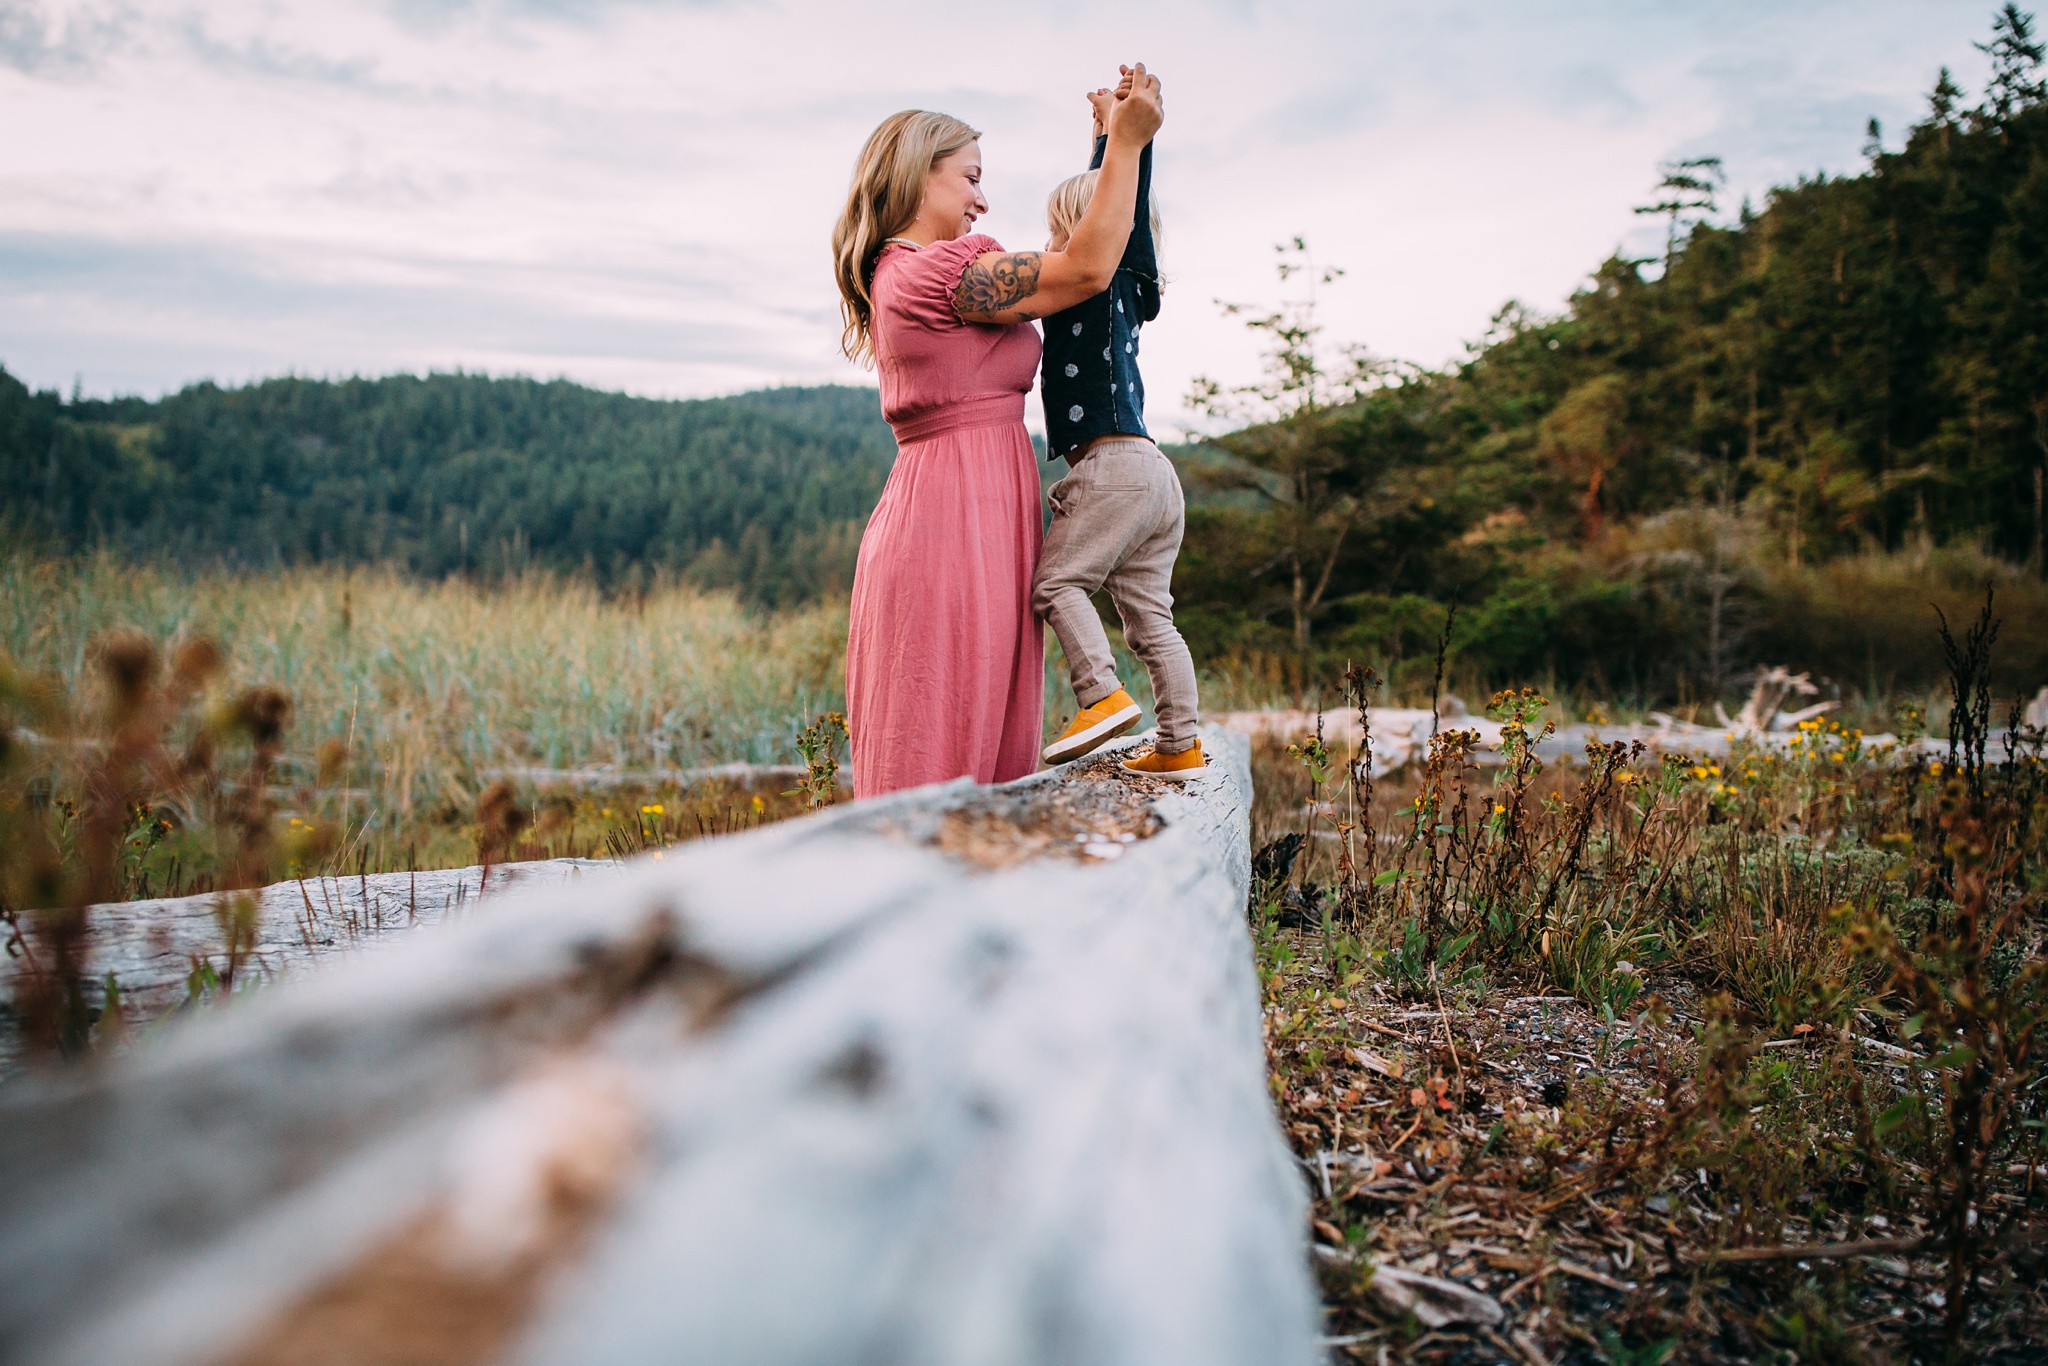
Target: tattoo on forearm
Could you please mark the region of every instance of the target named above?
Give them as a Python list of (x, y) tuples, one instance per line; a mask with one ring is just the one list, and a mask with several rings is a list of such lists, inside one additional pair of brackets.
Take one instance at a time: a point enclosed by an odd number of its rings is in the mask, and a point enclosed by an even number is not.
[(969, 263), (954, 294), (954, 306), (961, 315), (989, 314), (1010, 310), (1037, 292), (1041, 266), (1041, 252), (1022, 252), (977, 259)]

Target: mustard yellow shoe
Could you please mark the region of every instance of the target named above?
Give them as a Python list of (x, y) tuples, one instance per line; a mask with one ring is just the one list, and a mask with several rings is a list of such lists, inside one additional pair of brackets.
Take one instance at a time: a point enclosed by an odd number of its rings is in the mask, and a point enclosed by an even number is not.
[(1044, 749), (1043, 758), (1048, 763), (1063, 763), (1083, 756), (1107, 741), (1125, 733), (1136, 726), (1141, 716), (1141, 709), (1124, 689), (1119, 688), (1108, 697), (1089, 707), (1082, 709), (1060, 736)]
[(1198, 739), (1188, 750), (1172, 754), (1155, 752), (1122, 761), (1122, 767), (1129, 772), (1176, 782), (1185, 781), (1202, 776), (1206, 771), (1207, 763)]

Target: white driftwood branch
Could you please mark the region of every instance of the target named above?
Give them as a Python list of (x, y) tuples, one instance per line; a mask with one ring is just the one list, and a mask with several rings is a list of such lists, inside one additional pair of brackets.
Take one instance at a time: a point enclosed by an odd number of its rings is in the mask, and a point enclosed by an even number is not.
[[(255, 944), (240, 970), (246, 980), (267, 980), (346, 950), (382, 943), (398, 934), (466, 914), (488, 895), (610, 874), (619, 867), (614, 861), (566, 858), (457, 869), (295, 879), (258, 890)], [(218, 913), (222, 894), (209, 893), (93, 906), (88, 910), (85, 949), (88, 997), (98, 1005), (105, 976), (111, 972), (120, 988), (129, 1024), (141, 1024), (186, 1000), (191, 972), (202, 961), (223, 972), (227, 960)], [(19, 961), (0, 968), (0, 987), (17, 992), (29, 965)]]
[(316, 1359), (439, 1362), (1265, 1363), (1314, 1360), (1315, 1303), (1303, 1241), (1305, 1193), (1280, 1136), (1265, 1085), (1257, 990), (1246, 928), (1248, 761), (1243, 741), (1211, 733), (1216, 772), (1184, 789), (1062, 770), (995, 790), (947, 784), (687, 848), (608, 877), (508, 894), (491, 911), (313, 971), (184, 1025), (99, 1074), (32, 1076), (0, 1089), (0, 1358), (31, 1363), (272, 1363)]
[[(1825, 713), (1837, 704), (1831, 702), (1777, 717), (1785, 726), (1760, 732), (1738, 731), (1730, 720), (1717, 727), (1695, 725), (1658, 712), (1649, 713), (1650, 723), (1567, 724), (1532, 744), (1532, 751), (1547, 764), (1584, 764), (1587, 743), (1639, 742), (1650, 755), (1672, 754), (1720, 759), (1742, 748), (1783, 753), (1795, 742), (1797, 722)], [(1388, 776), (1427, 757), (1434, 720), (1428, 710), (1372, 708), (1371, 769), (1374, 778)], [(1277, 710), (1219, 713), (1209, 718), (1218, 726), (1253, 739), (1295, 744), (1317, 733), (1318, 712)], [(1454, 730), (1474, 733), (1478, 746), (1470, 761), (1485, 768), (1504, 765), (1501, 723), (1485, 718), (1463, 714), (1434, 718), (1437, 734)], [(1861, 753), (1882, 760), (1946, 755), (1946, 740), (1928, 736), (1909, 744), (1888, 733), (1860, 736)], [(1355, 710), (1321, 712), (1324, 740), (1341, 761), (1356, 754), (1363, 733)], [(1842, 742), (1823, 735), (1799, 741), (1815, 747), (1839, 748)], [(1987, 739), (1995, 753), (2004, 744), (2007, 732), (1995, 729)]]

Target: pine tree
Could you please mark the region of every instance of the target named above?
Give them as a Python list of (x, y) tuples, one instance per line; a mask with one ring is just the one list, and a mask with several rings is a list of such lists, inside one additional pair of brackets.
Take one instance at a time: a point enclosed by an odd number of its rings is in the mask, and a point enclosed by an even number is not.
[(1639, 215), (1664, 215), (1668, 217), (1665, 263), (1667, 270), (1676, 251), (1681, 225), (1698, 220), (1698, 216), (1711, 217), (1717, 210), (1717, 193), (1727, 183), (1721, 157), (1710, 156), (1680, 160), (1663, 164), (1660, 168), (1662, 174), (1657, 193), (1663, 197), (1657, 202), (1636, 207), (1633, 211)]
[(2044, 84), (2037, 74), (2044, 55), (2044, 47), (2033, 39), (2033, 18), (2009, 1), (1994, 18), (1992, 42), (1973, 45), (1991, 59), (1992, 73), (1986, 89), (1984, 111), (1989, 121), (2001, 126), (2008, 122), (2016, 111), (2044, 99)]

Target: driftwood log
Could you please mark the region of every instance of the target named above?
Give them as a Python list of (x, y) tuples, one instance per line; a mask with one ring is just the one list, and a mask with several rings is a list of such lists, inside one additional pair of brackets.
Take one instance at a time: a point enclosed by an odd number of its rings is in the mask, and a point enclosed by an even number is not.
[(1212, 734), (1216, 771), (1181, 790), (1090, 762), (996, 789), (953, 783), (642, 859), (616, 875), (510, 893), (488, 911), (316, 969), (178, 1026), (100, 1071), (34, 1074), (0, 1088), (0, 1359), (33, 1363), (709, 1363), (1309, 1362), (1315, 1358), (1315, 1302), (1304, 1245), (1304, 1190), (1279, 1134), (1265, 1083), (1258, 996), (1246, 929), (1248, 764), (1243, 740)]
[[(471, 912), (486, 899), (510, 891), (610, 875), (620, 866), (611, 860), (565, 858), (465, 868), (352, 876), (316, 876), (277, 883), (255, 893), (254, 940), (238, 970), (243, 981), (270, 981), (342, 951), (370, 947)], [(219, 918), (221, 895), (210, 893), (97, 905), (89, 910), (84, 950), (87, 969), (86, 995), (95, 1007), (102, 1005), (104, 981), (110, 974), (119, 987), (128, 1024), (142, 1025), (187, 1002), (192, 974), (203, 963), (222, 978), (230, 969)], [(0, 983), (17, 992), (30, 969), (25, 962), (0, 965)], [(11, 1041), (0, 1037), (0, 1056)]]

